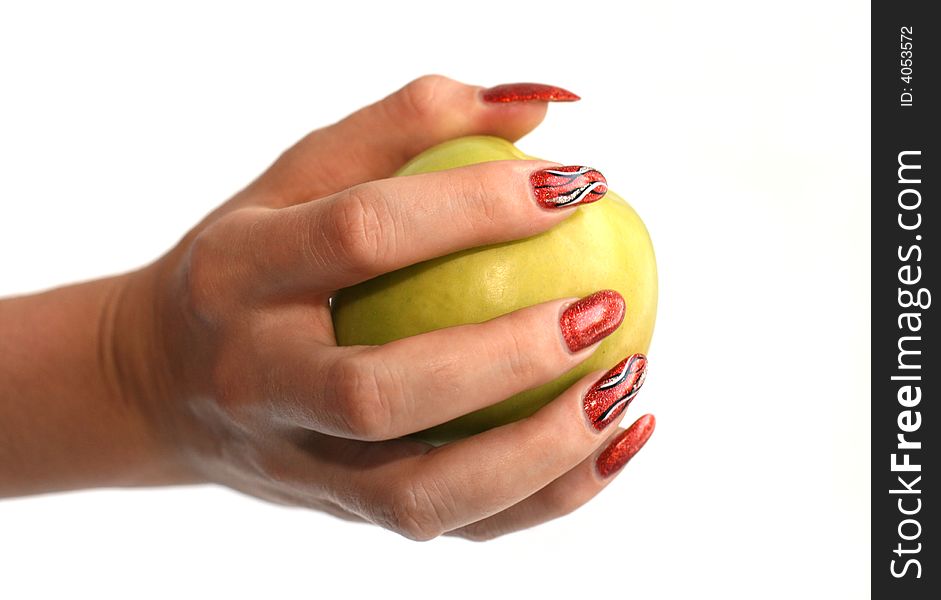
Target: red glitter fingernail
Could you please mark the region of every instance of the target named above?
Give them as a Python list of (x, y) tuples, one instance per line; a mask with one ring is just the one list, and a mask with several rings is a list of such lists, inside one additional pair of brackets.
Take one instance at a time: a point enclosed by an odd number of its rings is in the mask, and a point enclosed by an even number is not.
[(610, 444), (599, 455), (596, 462), (596, 467), (602, 478), (608, 478), (624, 467), (645, 444), (653, 433), (656, 422), (655, 418), (651, 413), (641, 417), (626, 430), (618, 434)]
[(573, 93), (560, 87), (535, 83), (515, 83), (500, 85), (481, 91), (483, 101), (494, 103), (529, 102), (535, 101), (544, 102), (570, 102), (580, 100), (580, 97)]
[(647, 358), (642, 354), (634, 354), (623, 360), (598, 380), (586, 395), (583, 404), (584, 410), (593, 427), (598, 430), (602, 430), (619, 416), (636, 396), (645, 381), (647, 366)]
[(625, 303), (623, 298), (618, 292), (611, 290), (602, 290), (579, 300), (567, 307), (560, 317), (560, 325), (565, 342), (571, 352), (577, 352), (605, 338), (619, 327), (623, 320), (625, 312)]
[(608, 189), (605, 177), (598, 170), (585, 166), (560, 166), (534, 172), (530, 178), (536, 200), (543, 208), (556, 209), (591, 203), (598, 201), (605, 195)]

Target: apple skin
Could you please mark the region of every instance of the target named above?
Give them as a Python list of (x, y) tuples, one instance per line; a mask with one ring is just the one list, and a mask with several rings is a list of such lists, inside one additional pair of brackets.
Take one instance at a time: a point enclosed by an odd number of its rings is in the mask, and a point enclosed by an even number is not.
[[(416, 437), (436, 444), (475, 434), (531, 415), (586, 374), (596, 370), (607, 370), (629, 354), (647, 352), (653, 331), (657, 304), (657, 274), (653, 248), (646, 228), (637, 214), (624, 200), (609, 190), (602, 200), (576, 209), (573, 215), (549, 231), (525, 239), (466, 250), (401, 269), (340, 291), (332, 301), (333, 322), (338, 345), (380, 344), (442, 328), (485, 321), (518, 309), (557, 298), (582, 297), (601, 289), (615, 289), (626, 301), (625, 320), (618, 330), (605, 339), (590, 358), (552, 382), (521, 393), (496, 404), (419, 433)], [(532, 159), (506, 140), (488, 136), (472, 136), (446, 142), (428, 150), (411, 160), (395, 175), (408, 175), (437, 171), (483, 162), (512, 159)]]

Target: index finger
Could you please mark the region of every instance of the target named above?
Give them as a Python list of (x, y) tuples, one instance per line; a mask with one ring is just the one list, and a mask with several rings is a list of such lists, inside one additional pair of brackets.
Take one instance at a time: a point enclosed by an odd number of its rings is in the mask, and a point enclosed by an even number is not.
[(558, 166), (541, 161), (518, 161), (512, 160), (477, 164), (445, 171), (370, 182), (318, 201), (273, 211), (246, 223), (240, 234), (241, 244), (230, 244), (245, 253), (235, 262), (248, 271), (241, 280), (250, 282), (254, 290), (306, 292), (331, 292), (407, 266), (468, 248), (525, 238), (546, 230), (564, 220), (576, 207), (602, 199), (607, 190), (606, 179), (595, 169), (579, 166)]

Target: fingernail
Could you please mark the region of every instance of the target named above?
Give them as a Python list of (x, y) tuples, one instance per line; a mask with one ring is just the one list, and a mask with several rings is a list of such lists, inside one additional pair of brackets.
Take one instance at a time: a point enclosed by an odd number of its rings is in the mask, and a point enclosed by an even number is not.
[(652, 414), (648, 414), (641, 417), (627, 429), (616, 436), (613, 440), (599, 455), (596, 462), (597, 469), (602, 478), (608, 478), (623, 468), (646, 443), (654, 431), (656, 420)]
[(560, 166), (534, 172), (530, 178), (536, 200), (543, 208), (556, 209), (591, 203), (598, 201), (605, 195), (608, 189), (605, 177), (597, 170), (584, 166)]
[(560, 318), (560, 325), (563, 337), (568, 348), (573, 353), (583, 349), (601, 340), (609, 335), (619, 327), (623, 320), (625, 312), (625, 302), (623, 298), (618, 292), (611, 290), (601, 290), (574, 302), (565, 309)]
[(568, 102), (580, 100), (579, 96), (569, 91), (559, 87), (536, 83), (514, 83), (499, 85), (483, 90), (481, 96), (484, 101), (494, 103), (527, 102), (533, 101), (550, 102)]
[(586, 414), (593, 427), (598, 430), (602, 430), (620, 415), (636, 396), (645, 381), (647, 366), (647, 358), (642, 354), (634, 354), (625, 359), (600, 378), (586, 394), (583, 405)]

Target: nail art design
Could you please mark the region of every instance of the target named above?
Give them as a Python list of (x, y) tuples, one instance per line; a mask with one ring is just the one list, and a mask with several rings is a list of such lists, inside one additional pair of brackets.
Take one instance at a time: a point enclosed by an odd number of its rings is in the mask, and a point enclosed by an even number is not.
[(637, 394), (645, 381), (647, 366), (647, 358), (642, 354), (634, 354), (625, 359), (604, 375), (586, 394), (583, 405), (586, 414), (595, 429), (602, 430), (624, 411)]
[(560, 325), (563, 337), (570, 351), (577, 352), (599, 341), (609, 335), (620, 326), (624, 318), (625, 312), (625, 302), (623, 298), (618, 292), (611, 290), (601, 290), (577, 301), (566, 308), (560, 318)]
[(650, 413), (641, 417), (626, 430), (618, 434), (612, 441), (599, 455), (596, 461), (596, 467), (601, 478), (608, 478), (624, 467), (646, 443), (654, 431), (656, 423), (655, 417)]
[(514, 83), (498, 85), (482, 91), (482, 99), (487, 102), (496, 103), (525, 102), (533, 101), (550, 102), (568, 102), (580, 100), (579, 96), (560, 87), (535, 83)]
[(530, 178), (537, 202), (543, 207), (553, 209), (591, 203), (600, 200), (607, 192), (607, 183), (605, 177), (598, 171), (592, 168), (584, 166), (560, 166), (534, 172)]

